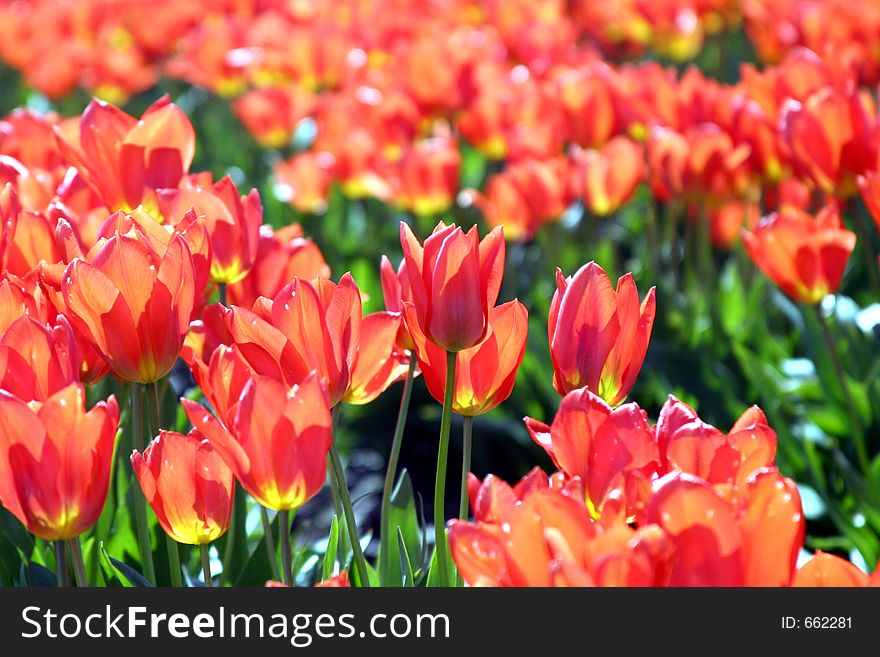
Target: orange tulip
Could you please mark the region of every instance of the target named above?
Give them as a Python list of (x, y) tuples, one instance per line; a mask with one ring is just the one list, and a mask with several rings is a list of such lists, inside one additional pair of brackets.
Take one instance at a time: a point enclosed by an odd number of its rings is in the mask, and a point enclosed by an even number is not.
[(210, 543), (224, 534), (229, 525), (234, 487), (233, 473), (213, 447), (196, 429), (186, 435), (163, 430), (141, 454), (135, 450), (131, 455), (131, 463), (147, 501), (152, 508), (165, 532), (177, 542), (194, 545)]
[(876, 139), (877, 135), (876, 120), (871, 101), (859, 92), (842, 92), (826, 87), (808, 97), (803, 103), (792, 100), (787, 101), (782, 109), (780, 130), (790, 150), (796, 171), (813, 181), (823, 193), (843, 198), (857, 194), (856, 177), (877, 167)]
[(261, 226), (257, 249), (252, 269), (242, 280), (228, 286), (227, 291), (229, 303), (249, 308), (258, 297), (274, 298), (282, 288), (294, 278), (312, 279), (317, 278), (329, 278), (330, 270), (318, 246), (310, 240), (303, 237), (302, 231), (299, 225), (293, 224), (275, 231), (268, 225)]
[[(220, 344), (234, 344), (252, 371), (295, 386), (316, 370), (329, 388), (332, 406), (342, 400), (351, 384), (351, 373), (356, 359), (361, 323), (361, 306), (360, 293), (351, 275), (345, 274), (338, 285), (328, 280), (308, 281), (296, 278), (276, 295), (274, 300), (259, 298), (251, 310), (236, 306), (222, 312), (223, 326), (198, 326), (200, 334), (194, 337), (187, 349), (189, 361), (196, 355), (204, 359), (211, 347)], [(212, 324), (216, 318), (212, 310), (210, 317)]]
[(576, 189), (585, 206), (593, 215), (604, 216), (616, 211), (630, 199), (644, 174), (644, 159), (642, 147), (626, 137), (618, 136), (611, 140), (599, 150), (573, 150), (572, 157)]
[(25, 276), (33, 270), (43, 261), (54, 263), (60, 262), (62, 258), (54, 236), (55, 227), (51, 219), (41, 212), (34, 212), (23, 209), (18, 193), (11, 183), (7, 183), (0, 192), (0, 265), (6, 271), (19, 276)]
[(447, 139), (434, 138), (417, 142), (403, 155), (400, 164), (400, 181), (394, 197), (398, 205), (418, 215), (432, 216), (446, 211), (453, 203), (458, 190), (460, 162), (461, 158), (457, 143)]
[(43, 401), (70, 384), (78, 382), (79, 362), (73, 330), (65, 317), (60, 314), (52, 325), (45, 324), (26, 313), (9, 325), (0, 336), (0, 388), (25, 401)]
[(419, 330), (435, 345), (447, 351), (458, 351), (474, 346), (484, 339), (489, 329), (489, 315), (499, 293), (504, 267), (504, 242), (502, 229), (496, 228), (480, 242), (475, 226), (466, 234), (453, 224), (449, 226), (441, 222), (422, 247), (406, 223), (402, 223), (400, 236), (413, 300), (412, 305), (405, 301), (404, 308), (413, 307), (413, 313), (407, 312), (405, 317), (411, 333), (418, 329), (411, 322), (416, 321)]
[(113, 396), (87, 411), (85, 407), (86, 394), (83, 385), (72, 383), (41, 402), (28, 403), (5, 391), (0, 392), (0, 503), (25, 525), (32, 534), (47, 541), (66, 540), (80, 535), (96, 522), (104, 505), (109, 485), (113, 449), (119, 418), (118, 404)]
[(871, 577), (851, 563), (837, 556), (817, 550), (814, 555), (797, 570), (792, 586), (799, 587), (853, 587), (880, 586), (880, 568)]
[(56, 126), (56, 136), (61, 152), (80, 172), (110, 210), (131, 210), (142, 204), (151, 214), (158, 211), (155, 190), (176, 187), (188, 170), (195, 152), (195, 135), (191, 123), (179, 107), (170, 102), (169, 96), (164, 96), (148, 108), (139, 121), (109, 103), (94, 98), (83, 113), (77, 134), (66, 134)]
[(350, 375), (350, 381), (342, 401), (358, 405), (371, 402), (391, 385), (405, 377), (409, 367), (409, 356), (397, 347), (397, 337), (403, 322), (400, 313), (384, 312), (377, 312), (365, 316), (361, 321), (358, 338), (358, 348)]
[(186, 399), (181, 400), (188, 417), (228, 465), (245, 490), (264, 506), (278, 510), (292, 510), (301, 506), (318, 492), (325, 481), (327, 455), (331, 445), (331, 416), (327, 388), (314, 373), (297, 386), (290, 388), (269, 377), (255, 376), (247, 383), (242, 391), (235, 414), (228, 426), (222, 424), (197, 403)]
[(551, 426), (530, 418), (525, 418), (526, 426), (533, 439), (547, 451), (556, 466), (570, 478), (579, 477), (583, 483), (585, 501), (592, 517), (598, 519), (606, 514), (606, 502), (611, 508), (607, 509), (609, 517), (617, 516), (621, 511), (624, 518), (631, 518), (642, 513), (650, 491), (650, 483), (659, 466), (660, 456), (655, 438), (644, 411), (632, 402), (613, 409), (599, 397), (584, 387), (565, 395)]
[(258, 192), (253, 188), (247, 196), (239, 197), (235, 183), (227, 176), (211, 186), (203, 185), (201, 180), (189, 178), (178, 189), (158, 190), (159, 207), (166, 220), (176, 224), (191, 209), (199, 216), (205, 216), (205, 227), (210, 240), (212, 257), (210, 269), (210, 281), (216, 283), (234, 283), (244, 278), (253, 265), (256, 255), (263, 212)]
[(290, 159), (276, 163), (273, 173), (276, 183), (276, 192), (281, 199), (287, 202), (298, 212), (313, 214), (323, 214), (327, 209), (331, 183), (334, 177), (336, 160), (332, 154), (325, 152), (304, 151), (293, 155)]
[(554, 368), (554, 386), (561, 395), (585, 385), (613, 406), (620, 404), (632, 388), (647, 352), (655, 314), (655, 291), (652, 287), (640, 304), (632, 273), (619, 278), (616, 292), (604, 270), (594, 262), (590, 262), (569, 279), (564, 278), (561, 271), (557, 270), (557, 289), (552, 300), (549, 319), (550, 350)]
[[(485, 339), (476, 346), (456, 352), (456, 362), (453, 410), (463, 416), (475, 416), (489, 412), (510, 396), (514, 385), (517, 371), (525, 354), (528, 323), (527, 309), (517, 300), (493, 308), (490, 312), (489, 329)], [(430, 393), (439, 403), (443, 404), (446, 387), (446, 352), (427, 340), (418, 329), (418, 323), (415, 317), (410, 317), (407, 321), (413, 328), (413, 336), (421, 370)], [(411, 315), (416, 311), (409, 305), (407, 312)]]
[(67, 307), (79, 326), (106, 360), (115, 374), (125, 380), (146, 383), (157, 381), (169, 372), (179, 354), (192, 317), (204, 289), (204, 278), (199, 288), (199, 273), (187, 240), (179, 233), (164, 233), (166, 241), (158, 240), (148, 227), (158, 226), (155, 222), (139, 224), (134, 217), (117, 216), (118, 226), (112, 236), (96, 245), (85, 259), (75, 258), (68, 266), (63, 276), (62, 291)]
[(583, 504), (558, 489), (538, 489), (524, 493), (524, 500), (501, 511), (502, 516), (495, 521), (471, 523), (454, 520), (449, 527), (450, 550), (460, 573), (467, 583), (473, 586), (652, 586), (664, 584), (671, 559), (668, 537), (654, 526), (636, 529), (623, 525), (608, 529), (591, 522)]
[(845, 229), (837, 205), (829, 204), (813, 216), (799, 210), (791, 209), (772, 214), (762, 219), (753, 230), (743, 233), (744, 244), (750, 256), (757, 266), (786, 294), (793, 299), (808, 304), (818, 304), (826, 295), (836, 293), (839, 287), (850, 256), (855, 246), (856, 235)]

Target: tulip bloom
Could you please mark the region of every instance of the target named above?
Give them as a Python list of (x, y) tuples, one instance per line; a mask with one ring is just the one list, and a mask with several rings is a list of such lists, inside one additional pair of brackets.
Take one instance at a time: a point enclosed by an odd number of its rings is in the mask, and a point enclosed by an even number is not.
[(112, 236), (96, 245), (85, 259), (75, 258), (68, 266), (63, 276), (62, 291), (68, 310), (116, 375), (125, 380), (146, 383), (157, 381), (169, 372), (179, 354), (195, 308), (203, 295), (204, 281), (186, 239), (179, 233), (169, 234), (162, 229), (167, 242), (159, 240), (136, 221), (125, 222), (118, 218), (120, 222)]
[(872, 101), (860, 92), (841, 92), (827, 86), (800, 102), (790, 99), (782, 106), (780, 131), (790, 149), (795, 169), (813, 181), (823, 193), (845, 199), (857, 193), (856, 177), (874, 168), (877, 158), (875, 117)]
[(292, 510), (301, 506), (318, 492), (325, 482), (327, 457), (331, 444), (331, 419), (329, 399), (326, 387), (317, 374), (308, 376), (299, 386), (290, 388), (269, 377), (256, 376), (248, 381), (241, 393), (235, 413), (229, 424), (225, 426), (196, 402), (185, 399), (181, 400), (189, 419), (209, 441), (247, 492), (263, 506), (277, 510)]
[[(528, 327), (527, 309), (517, 300), (493, 308), (490, 312), (489, 329), (485, 340), (476, 346), (456, 352), (455, 383), (453, 397), (453, 410), (463, 416), (474, 416), (487, 413), (509, 397), (512, 391), (518, 369), (524, 357)], [(416, 329), (413, 336), (421, 370), (430, 393), (439, 403), (443, 404), (446, 387), (446, 353), (428, 340)], [(414, 318), (407, 323), (417, 328), (418, 322)], [(414, 313), (411, 306), (408, 312)]]
[(872, 172), (858, 178), (858, 184), (862, 199), (879, 232), (880, 230), (880, 173)]
[(414, 312), (407, 312), (405, 317), (411, 332), (417, 329), (410, 322), (414, 321), (426, 338), (440, 348), (453, 353), (474, 346), (484, 339), (489, 329), (489, 314), (499, 294), (504, 267), (504, 241), (502, 229), (496, 228), (480, 242), (475, 226), (466, 234), (453, 224), (448, 226), (441, 222), (422, 247), (406, 223), (402, 223), (400, 236), (413, 300), (411, 305)]
[(232, 506), (234, 480), (232, 472), (214, 448), (194, 429), (187, 435), (164, 430), (144, 451), (143, 455), (136, 451), (131, 453), (131, 462), (145, 497), (155, 513), (164, 531), (177, 542), (194, 545), (207, 544), (222, 536), (228, 527)]
[(397, 339), (402, 321), (400, 313), (377, 312), (366, 316), (362, 319), (359, 332), (357, 353), (351, 370), (349, 384), (342, 401), (353, 404), (365, 404), (371, 402), (392, 384), (406, 376), (409, 366), (409, 356), (397, 347)]
[(175, 224), (191, 209), (199, 216), (205, 216), (205, 227), (210, 240), (212, 257), (210, 269), (210, 281), (216, 283), (234, 283), (245, 277), (253, 265), (256, 255), (263, 212), (258, 192), (253, 188), (248, 195), (239, 197), (235, 183), (227, 176), (213, 185), (196, 177), (186, 180), (179, 188), (159, 190), (158, 197), (160, 210), (167, 221)]
[(630, 199), (644, 174), (644, 157), (642, 147), (626, 137), (618, 136), (611, 140), (599, 150), (574, 150), (572, 154), (576, 191), (581, 198), (585, 206), (593, 215), (604, 216), (613, 213)]
[(83, 385), (72, 383), (41, 402), (28, 403), (5, 391), (0, 391), (0, 503), (25, 525), (32, 534), (47, 541), (66, 540), (80, 535), (96, 522), (104, 505), (109, 485), (113, 448), (119, 420), (119, 408), (113, 396), (87, 411), (85, 407), (86, 394)]
[[(551, 426), (530, 418), (525, 418), (526, 427), (536, 443), (545, 449), (557, 467), (569, 478), (579, 477), (582, 481), (585, 501), (593, 518), (614, 517), (630, 518), (641, 513), (650, 494), (650, 484), (659, 467), (660, 457), (655, 437), (648, 422), (646, 413), (632, 402), (613, 409), (598, 396), (583, 387), (565, 395)], [(605, 509), (607, 503), (613, 508)]]
[(806, 304), (818, 304), (826, 295), (836, 293), (840, 285), (847, 263), (856, 243), (856, 235), (845, 228), (836, 205), (830, 203), (813, 216), (799, 210), (790, 210), (774, 213), (762, 219), (753, 230), (743, 233), (744, 244), (750, 256), (757, 266), (789, 297)]
[(628, 273), (619, 279), (616, 292), (604, 270), (594, 262), (590, 262), (569, 279), (564, 278), (561, 271), (557, 269), (557, 288), (551, 303), (548, 328), (551, 356), (554, 368), (554, 386), (561, 395), (585, 385), (613, 406), (620, 404), (626, 397), (633, 385), (646, 355), (655, 315), (655, 288), (651, 288), (640, 304), (632, 274)]
[(78, 170), (110, 210), (131, 210), (142, 204), (152, 213), (158, 212), (155, 190), (176, 187), (188, 170), (195, 152), (195, 136), (192, 125), (182, 110), (171, 102), (168, 96), (164, 96), (147, 109), (139, 121), (107, 102), (93, 99), (82, 115), (78, 131), (73, 134), (67, 134), (56, 126), (56, 140), (62, 153)]
[(44, 324), (28, 314), (23, 314), (9, 325), (0, 337), (0, 389), (7, 391), (26, 401), (44, 401), (58, 391), (78, 381), (79, 363), (74, 334), (68, 320), (60, 314), (53, 325)]
[(453, 203), (458, 190), (461, 155), (457, 144), (447, 139), (434, 138), (416, 142), (404, 155), (400, 163), (400, 178), (399, 187), (396, 191), (395, 200), (400, 207), (410, 210), (417, 215), (436, 215), (446, 211)]
[(817, 550), (813, 556), (797, 570), (792, 586), (797, 587), (855, 587), (880, 586), (880, 569), (875, 570), (874, 574), (869, 576), (851, 563), (839, 557)]

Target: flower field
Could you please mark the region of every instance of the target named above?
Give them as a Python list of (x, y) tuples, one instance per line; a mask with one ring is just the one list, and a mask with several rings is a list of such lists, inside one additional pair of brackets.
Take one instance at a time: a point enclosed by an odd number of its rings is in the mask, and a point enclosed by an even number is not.
[(880, 586), (880, 75), (880, 2), (837, 0), (339, 0), (1, 0), (0, 19), (0, 583), (4, 586), (386, 586)]

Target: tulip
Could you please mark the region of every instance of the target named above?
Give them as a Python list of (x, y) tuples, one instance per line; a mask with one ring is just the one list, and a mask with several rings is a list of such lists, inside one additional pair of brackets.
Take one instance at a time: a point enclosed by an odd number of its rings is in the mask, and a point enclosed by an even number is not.
[(68, 321), (63, 315), (59, 315), (53, 325), (45, 324), (25, 313), (10, 324), (0, 336), (0, 388), (25, 401), (44, 401), (60, 390), (73, 383), (78, 383), (79, 364), (74, 333)]
[(314, 242), (303, 237), (301, 228), (296, 223), (275, 231), (268, 225), (261, 226), (257, 249), (252, 269), (241, 281), (229, 285), (227, 289), (229, 303), (249, 308), (259, 297), (274, 298), (282, 288), (294, 278), (314, 279), (319, 278), (329, 278), (330, 270), (320, 250)]
[(391, 385), (405, 377), (409, 368), (409, 358), (406, 353), (398, 349), (396, 343), (402, 321), (400, 313), (376, 312), (364, 317), (361, 322), (358, 339), (359, 345), (351, 371), (349, 384), (342, 401), (357, 405), (366, 404), (374, 400)]
[(876, 172), (870, 172), (858, 178), (858, 185), (862, 199), (868, 212), (872, 218), (876, 226), (878, 231), (880, 231), (880, 173)]
[(248, 493), (264, 506), (276, 510), (293, 510), (301, 506), (319, 491), (325, 481), (327, 456), (331, 443), (331, 423), (329, 397), (326, 387), (317, 374), (312, 374), (299, 385), (291, 388), (269, 377), (257, 376), (250, 379), (241, 392), (235, 413), (228, 425), (224, 425), (197, 403), (186, 399), (181, 400), (189, 419), (208, 440)]
[(845, 199), (858, 193), (855, 177), (877, 167), (876, 128), (872, 102), (859, 91), (842, 92), (826, 86), (801, 102), (793, 100), (786, 101), (781, 111), (780, 130), (791, 152), (795, 170), (813, 181), (820, 190), (826, 194)]
[(178, 189), (158, 190), (158, 200), (160, 209), (166, 220), (175, 223), (191, 209), (199, 216), (205, 216), (205, 228), (210, 240), (212, 257), (210, 268), (210, 282), (228, 284), (237, 282), (246, 276), (253, 265), (256, 256), (263, 213), (258, 192), (253, 188), (248, 195), (239, 197), (235, 184), (228, 176), (209, 186), (200, 184), (199, 180), (186, 180)]
[(135, 450), (131, 455), (131, 463), (145, 497), (166, 533), (179, 543), (195, 545), (208, 544), (223, 535), (228, 527), (232, 506), (234, 480), (232, 472), (213, 447), (196, 429), (185, 435), (165, 430), (141, 453)]
[(461, 156), (457, 144), (447, 139), (436, 138), (416, 142), (404, 155), (400, 163), (400, 182), (395, 197), (397, 205), (418, 215), (432, 216), (447, 211), (454, 201), (458, 188)]
[(797, 587), (855, 587), (876, 586), (880, 585), (880, 568), (873, 575), (869, 576), (851, 563), (837, 556), (817, 550), (814, 555), (797, 570), (792, 586)]
[(561, 395), (586, 385), (612, 406), (620, 404), (626, 397), (633, 385), (644, 360), (649, 344), (655, 313), (655, 289), (651, 288), (640, 305), (632, 273), (619, 278), (616, 292), (604, 270), (594, 262), (590, 262), (569, 279), (564, 278), (561, 271), (557, 269), (557, 289), (552, 299), (548, 327), (551, 356), (554, 368), (554, 386)]
[(611, 140), (599, 150), (573, 150), (572, 156), (575, 184), (578, 193), (587, 209), (595, 216), (605, 216), (614, 212), (629, 201), (644, 174), (644, 159), (642, 147), (626, 137), (618, 136)]
[(489, 313), (498, 297), (504, 266), (504, 243), (502, 229), (496, 228), (479, 243), (476, 226), (466, 234), (454, 225), (447, 226), (442, 221), (422, 247), (406, 224), (402, 222), (400, 235), (412, 296), (412, 305), (414, 312), (406, 314), (406, 320), (411, 332), (416, 329), (410, 324), (413, 320), (426, 338), (440, 348), (453, 353), (473, 346), (485, 339), (489, 326)]
[[(455, 382), (453, 396), (453, 410), (463, 416), (470, 417), (487, 413), (509, 397), (512, 391), (517, 371), (525, 354), (528, 325), (527, 309), (518, 301), (513, 301), (491, 309), (488, 332), (485, 340), (476, 346), (456, 352)], [(421, 370), (430, 393), (439, 403), (443, 403), (446, 387), (446, 354), (417, 331), (418, 323), (413, 317), (408, 323), (416, 329), (413, 336)], [(410, 305), (408, 313), (415, 312)]]
[(168, 96), (164, 96), (148, 108), (139, 120), (106, 102), (94, 98), (83, 113), (77, 134), (67, 136), (59, 127), (55, 128), (56, 140), (63, 155), (84, 175), (86, 180), (110, 210), (131, 210), (142, 204), (152, 213), (159, 214), (155, 190), (176, 187), (188, 170), (195, 152), (195, 135), (191, 123), (179, 107), (170, 102)]
[(119, 418), (119, 409), (115, 397), (97, 403), (90, 411), (85, 408), (86, 393), (82, 384), (72, 383), (41, 402), (28, 403), (5, 391), (0, 390), (0, 502), (36, 536), (48, 541), (70, 540), (89, 529), (97, 520), (104, 505), (109, 485), (113, 449)]
[(632, 402), (613, 409), (594, 393), (583, 387), (565, 395), (551, 426), (530, 418), (525, 418), (526, 427), (536, 443), (543, 447), (558, 468), (569, 478), (578, 478), (582, 481), (584, 498), (593, 519), (633, 518), (641, 515), (650, 493), (650, 483), (659, 466), (660, 457), (655, 437), (649, 425), (645, 412)]
[(286, 201), (298, 212), (310, 214), (323, 214), (327, 210), (331, 182), (333, 181), (335, 160), (334, 156), (326, 152), (305, 151), (295, 154), (288, 160), (276, 163), (273, 174), (277, 184), (276, 190), (280, 198)]
[(63, 276), (62, 293), (68, 308), (76, 322), (106, 360), (113, 372), (122, 379), (142, 383), (156, 382), (169, 372), (180, 352), (194, 309), (200, 301), (204, 287), (199, 288), (199, 271), (187, 241), (181, 233), (165, 234), (167, 241), (156, 240), (149, 232), (136, 229), (134, 219), (126, 232), (117, 228), (111, 237), (95, 246), (86, 259), (76, 258), (69, 264)]
[(794, 209), (774, 213), (762, 219), (753, 230), (743, 233), (744, 244), (753, 261), (783, 292), (793, 299), (809, 305), (817, 304), (827, 295), (837, 292), (849, 258), (855, 246), (856, 235), (844, 228), (837, 205), (828, 204), (814, 216)]

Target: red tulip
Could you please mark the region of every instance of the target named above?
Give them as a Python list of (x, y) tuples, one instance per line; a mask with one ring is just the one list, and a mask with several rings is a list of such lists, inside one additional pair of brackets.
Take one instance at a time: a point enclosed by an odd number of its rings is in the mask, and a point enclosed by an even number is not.
[(131, 210), (142, 204), (149, 212), (159, 214), (154, 190), (176, 187), (188, 170), (195, 152), (195, 136), (191, 123), (184, 113), (165, 96), (157, 101), (137, 120), (109, 103), (93, 99), (82, 115), (78, 134), (72, 137), (55, 128), (60, 151), (80, 172), (110, 210)]
[(648, 422), (646, 413), (632, 402), (613, 409), (599, 397), (584, 387), (565, 395), (551, 426), (530, 418), (525, 418), (526, 426), (533, 439), (547, 451), (556, 466), (570, 478), (579, 477), (583, 483), (585, 501), (592, 516), (597, 519), (607, 514), (613, 519), (621, 514), (623, 519), (640, 515), (650, 494), (650, 483), (659, 468), (660, 456), (655, 437)]
[(114, 373), (124, 380), (146, 383), (156, 381), (168, 373), (179, 355), (194, 309), (201, 299), (203, 288), (198, 286), (200, 278), (193, 255), (183, 235), (164, 233), (166, 241), (155, 239), (152, 231), (136, 229), (137, 222), (130, 216), (131, 222), (120, 221), (119, 226), (130, 223), (125, 232), (117, 228), (111, 237), (96, 245), (88, 255), (88, 260), (77, 258), (70, 263), (63, 277), (62, 292), (68, 308), (80, 327), (107, 361)]
[(212, 258), (210, 268), (210, 281), (216, 283), (234, 283), (244, 278), (253, 266), (257, 251), (260, 227), (262, 223), (263, 211), (258, 192), (253, 188), (247, 196), (239, 196), (235, 185), (228, 176), (210, 186), (202, 185), (202, 181), (192, 177), (176, 189), (158, 190), (158, 202), (163, 216), (171, 223), (177, 223), (191, 209), (199, 216), (205, 216), (205, 228), (210, 239)]
[(118, 404), (113, 396), (87, 411), (85, 407), (86, 392), (82, 385), (73, 383), (55, 393), (42, 402), (28, 403), (5, 391), (0, 391), (0, 503), (23, 523), (33, 535), (48, 541), (66, 540), (77, 536), (87, 530), (97, 521), (105, 502), (109, 484), (114, 443), (119, 419)]
[(577, 195), (581, 197), (585, 207), (595, 216), (604, 216), (614, 212), (629, 201), (643, 177), (645, 167), (642, 147), (626, 137), (618, 136), (611, 140), (599, 150), (573, 150), (572, 155), (574, 182)]
[(554, 368), (554, 386), (561, 395), (585, 385), (613, 406), (622, 402), (632, 388), (647, 352), (655, 314), (655, 291), (652, 287), (640, 304), (632, 273), (621, 277), (615, 291), (605, 271), (594, 262), (590, 262), (569, 279), (564, 278), (561, 271), (557, 270), (557, 289), (552, 300), (549, 321), (550, 350)]
[[(513, 301), (491, 309), (487, 337), (477, 345), (457, 352), (453, 404), (453, 411), (465, 416), (475, 416), (489, 412), (510, 396), (514, 385), (517, 370), (525, 354), (528, 325), (527, 309), (518, 301)], [(446, 387), (446, 352), (429, 341), (419, 332), (414, 307), (410, 305), (407, 310), (409, 317), (407, 323), (413, 327), (413, 336), (421, 370), (430, 393), (439, 403), (443, 404)]]
[(860, 92), (842, 92), (826, 86), (801, 102), (790, 100), (783, 105), (780, 130), (791, 152), (795, 169), (813, 181), (823, 193), (843, 198), (857, 194), (856, 177), (877, 167), (876, 139), (877, 135), (876, 120), (872, 101)]
[(269, 377), (255, 376), (245, 386), (241, 393), (236, 411), (229, 425), (225, 426), (197, 403), (186, 399), (181, 400), (188, 417), (228, 465), (245, 490), (264, 506), (278, 510), (292, 510), (302, 505), (317, 493), (325, 481), (327, 456), (331, 443), (331, 420), (329, 398), (326, 387), (318, 376), (313, 374), (306, 378), (301, 385), (290, 388)]
[(870, 172), (858, 178), (858, 185), (862, 199), (879, 232), (880, 230), (880, 173), (876, 172)]
[(406, 224), (401, 222), (401, 240), (413, 301), (414, 313), (405, 315), (409, 325), (411, 317), (417, 321), (418, 327), (427, 339), (442, 349), (455, 352), (474, 346), (484, 339), (489, 329), (489, 314), (497, 299), (504, 270), (504, 242), (502, 230), (497, 227), (479, 243), (476, 226), (466, 234), (454, 225), (447, 226), (441, 222), (422, 247)]
[(818, 304), (826, 295), (836, 293), (840, 285), (849, 258), (855, 246), (856, 235), (845, 229), (836, 204), (828, 204), (814, 216), (798, 210), (787, 210), (772, 214), (762, 219), (752, 231), (744, 232), (743, 238), (746, 249), (754, 262), (783, 292), (793, 299), (808, 304)]
[(342, 401), (353, 404), (365, 404), (371, 402), (392, 384), (406, 376), (409, 366), (409, 356), (397, 348), (397, 339), (402, 321), (400, 313), (377, 312), (366, 316), (361, 321), (358, 339), (358, 350), (351, 370), (349, 384)]
[(234, 480), (232, 472), (214, 448), (194, 429), (187, 435), (164, 430), (144, 451), (143, 455), (136, 451), (131, 453), (131, 462), (145, 497), (155, 513), (164, 531), (177, 542), (196, 545), (209, 543), (223, 535), (228, 527), (232, 506)]
[(60, 390), (78, 381), (79, 365), (75, 337), (68, 321), (63, 315), (59, 315), (53, 325), (45, 324), (26, 313), (9, 325), (0, 337), (0, 388), (25, 401), (44, 401)]
[(433, 216), (446, 211), (453, 204), (458, 188), (461, 155), (457, 143), (444, 139), (435, 138), (417, 142), (405, 152), (400, 163), (400, 181), (394, 198), (398, 205), (418, 215)]

